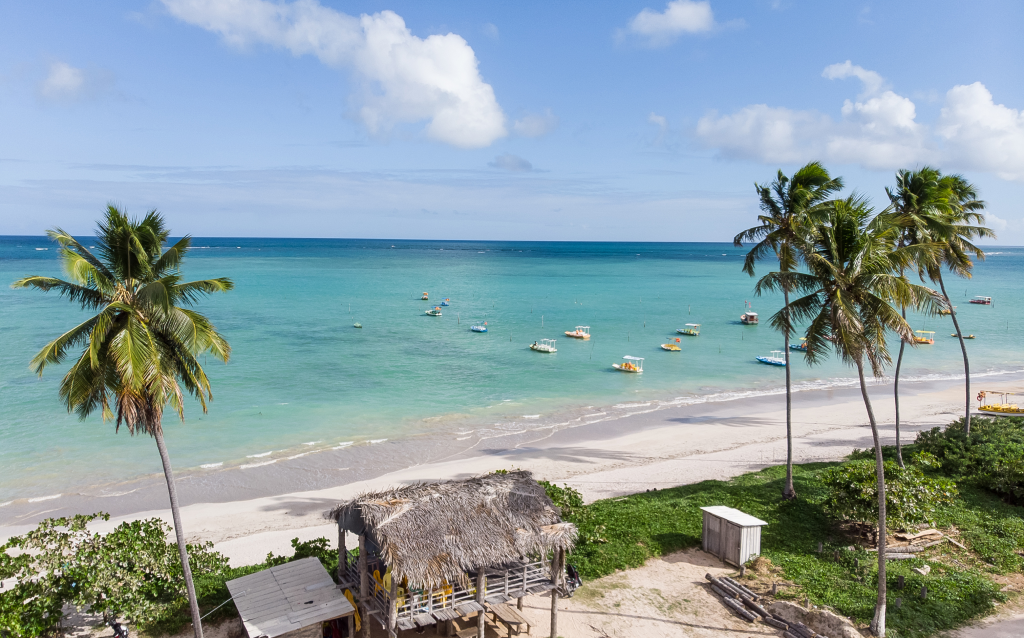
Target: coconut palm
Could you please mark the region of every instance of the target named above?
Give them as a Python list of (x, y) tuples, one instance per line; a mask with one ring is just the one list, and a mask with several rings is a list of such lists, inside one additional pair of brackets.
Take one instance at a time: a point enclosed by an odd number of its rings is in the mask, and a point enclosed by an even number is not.
[(924, 260), (916, 264), (919, 273), (939, 285), (945, 305), (951, 312), (951, 316), (961, 349), (965, 373), (965, 433), (969, 435), (971, 402), (969, 358), (957, 316), (946, 291), (943, 276), (943, 269), (963, 278), (971, 278), (973, 266), (972, 255), (977, 259), (985, 259), (984, 251), (971, 241), (977, 238), (995, 238), (994, 232), (983, 226), (985, 203), (978, 199), (976, 187), (958, 174), (943, 176), (936, 169), (925, 167), (916, 172), (900, 171), (897, 176), (897, 189), (886, 191), (900, 213), (896, 222), (903, 228), (903, 236), (907, 244), (933, 243), (941, 246), (941, 250), (923, 253)]
[(921, 253), (935, 251), (931, 245), (895, 248), (900, 231), (884, 215), (874, 217), (871, 207), (859, 196), (832, 202), (808, 242), (800, 247), (808, 273), (770, 273), (758, 283), (759, 290), (779, 291), (785, 282), (802, 295), (770, 319), (773, 325), (782, 328), (795, 321), (808, 322), (806, 360), (812, 364), (820, 363), (831, 350), (844, 362), (856, 367), (862, 395), (872, 432), (875, 452), (878, 495), (878, 593), (872, 631), (879, 636), (885, 635), (886, 583), (885, 549), (886, 533), (885, 482), (881, 444), (864, 374), (865, 364), (877, 378), (891, 361), (885, 339), (887, 332), (895, 334), (904, 342), (912, 342), (913, 331), (893, 304), (932, 311), (937, 301), (935, 293), (924, 287), (911, 284), (900, 272), (914, 263)]
[[(775, 181), (768, 185), (754, 184), (762, 213), (758, 218), (760, 224), (736, 235), (733, 245), (742, 246), (744, 242), (755, 242), (745, 259), (743, 269), (751, 277), (755, 276), (755, 264), (773, 254), (779, 263), (779, 279), (784, 298), (784, 305), (788, 307), (791, 287), (785, 274), (795, 271), (800, 261), (800, 253), (794, 246), (801, 243), (813, 225), (815, 215), (822, 210), (822, 204), (843, 188), (842, 178), (832, 178), (819, 162), (811, 162), (800, 168), (790, 179), (779, 170)], [(780, 328), (784, 337), (786, 392), (787, 469), (783, 497), (787, 499), (795, 498), (792, 465), (792, 406), (789, 343), (793, 325), (787, 321)]]
[(164, 472), (196, 638), (202, 638), (202, 629), (170, 462), (163, 435), (162, 417), (165, 406), (170, 405), (183, 421), (186, 393), (198, 399), (204, 411), (212, 398), (210, 383), (197, 357), (205, 352), (227, 362), (231, 348), (206, 317), (190, 309), (204, 295), (233, 289), (233, 283), (225, 278), (183, 282), (178, 269), (192, 242), (188, 236), (164, 250), (169, 233), (160, 214), (152, 210), (139, 222), (113, 205), (109, 205), (96, 233), (96, 254), (58, 227), (47, 234), (60, 246), (60, 258), (68, 280), (42, 276), (27, 277), (14, 283), (13, 287), (53, 291), (91, 312), (92, 316), (50, 342), (31, 361), (40, 376), (49, 364), (60, 364), (80, 350), (60, 384), (59, 397), (64, 405), (83, 419), (98, 411), (104, 420), (115, 419), (117, 432), (123, 424), (131, 434), (148, 434), (155, 440)]

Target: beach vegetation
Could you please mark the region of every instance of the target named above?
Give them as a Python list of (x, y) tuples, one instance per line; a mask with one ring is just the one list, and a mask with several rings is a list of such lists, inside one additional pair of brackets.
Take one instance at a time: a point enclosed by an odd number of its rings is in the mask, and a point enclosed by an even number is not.
[(94, 414), (115, 422), (115, 432), (123, 425), (131, 435), (149, 435), (154, 439), (162, 464), (169, 495), (173, 524), (196, 638), (202, 638), (202, 628), (169, 456), (163, 434), (163, 411), (168, 404), (183, 421), (187, 395), (196, 399), (205, 413), (212, 396), (210, 382), (199, 360), (204, 353), (226, 362), (231, 348), (206, 317), (192, 309), (204, 296), (233, 289), (233, 283), (225, 278), (184, 281), (179, 270), (192, 242), (188, 235), (165, 249), (171, 234), (159, 212), (152, 210), (141, 219), (130, 219), (125, 211), (110, 204), (97, 227), (94, 253), (60, 227), (47, 234), (59, 247), (59, 257), (67, 279), (33, 275), (14, 282), (11, 286), (56, 293), (90, 313), (88, 318), (51, 341), (31, 360), (34, 370), (40, 375), (50, 366), (72, 361), (59, 386), (59, 399), (64, 406), (83, 420)]
[[(960, 175), (943, 175), (937, 169), (926, 166), (915, 171), (902, 170), (897, 173), (895, 187), (886, 189), (893, 213), (887, 217), (900, 229), (899, 246), (908, 246), (932, 244), (938, 246), (939, 250), (923, 251), (917, 254), (914, 265), (922, 279), (926, 277), (940, 288), (944, 307), (949, 310), (962, 353), (965, 375), (965, 404), (964, 431), (969, 437), (971, 430), (971, 401), (969, 358), (959, 321), (946, 289), (943, 274), (944, 270), (963, 278), (972, 278), (973, 259), (985, 259), (985, 252), (972, 241), (981, 238), (995, 238), (995, 233), (984, 225), (985, 202), (979, 199), (977, 187)], [(902, 346), (897, 366), (897, 381), (894, 389), (897, 403), (897, 428), (898, 424), (898, 371), (902, 356)]]
[(769, 184), (755, 184), (761, 213), (758, 217), (758, 224), (736, 235), (733, 244), (740, 248), (745, 243), (754, 243), (744, 260), (743, 271), (754, 278), (757, 262), (772, 256), (778, 261), (779, 269), (777, 279), (784, 298), (784, 312), (778, 326), (784, 337), (783, 353), (785, 358), (787, 451), (787, 479), (782, 492), (784, 499), (796, 498), (792, 477), (792, 392), (790, 358), (790, 338), (795, 328), (788, 315), (789, 296), (794, 286), (789, 275), (797, 270), (802, 261), (802, 248), (818, 219), (825, 211), (833, 195), (842, 190), (844, 181), (839, 177), (832, 177), (824, 166), (818, 162), (810, 162), (788, 177), (779, 169), (775, 180)]
[[(958, 493), (956, 483), (945, 477), (930, 478), (916, 465), (901, 467), (895, 462), (887, 461), (885, 467), (886, 504), (885, 509), (889, 529), (909, 529), (914, 524), (932, 521), (938, 508), (951, 503)], [(874, 465), (871, 461), (853, 461), (825, 470), (821, 475), (821, 480), (827, 491), (827, 496), (823, 502), (823, 507), (833, 518), (862, 522), (877, 522), (878, 493)]]

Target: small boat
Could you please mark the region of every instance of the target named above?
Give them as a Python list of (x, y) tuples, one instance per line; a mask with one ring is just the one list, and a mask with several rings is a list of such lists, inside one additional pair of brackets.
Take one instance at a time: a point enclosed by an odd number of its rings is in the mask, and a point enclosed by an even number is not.
[(938, 313), (941, 316), (953, 315), (956, 310), (957, 306), (953, 306), (950, 308), (944, 308), (939, 310)]
[(933, 345), (934, 343), (934, 331), (928, 331), (918, 330), (913, 338), (914, 344)]
[(422, 295), (421, 300), (428, 300), (429, 298), (428, 294), (427, 292), (423, 292)]
[(353, 324), (353, 327), (355, 328), (359, 328), (361, 329), (363, 327), (362, 324), (357, 322), (358, 323)]
[[(974, 339), (976, 338), (974, 334), (969, 334), (971, 335), (963, 335), (963, 339)], [(950, 337), (957, 337), (956, 333), (951, 333)]]
[(756, 360), (764, 364), (784, 367), (786, 366), (786, 362), (783, 351), (779, 350), (771, 351), (770, 355), (764, 355), (756, 357)]
[(553, 353), (557, 352), (556, 343), (555, 339), (542, 339), (530, 345), (530, 349), (535, 351), (547, 353)]
[(758, 325), (758, 313), (751, 311), (747, 311), (742, 314), (740, 318), (741, 323), (748, 325)]
[(992, 297), (982, 296), (976, 296), (970, 300), (969, 299), (969, 303), (973, 304), (984, 305), (992, 305)]
[(430, 316), (434, 316), (438, 317), (442, 316), (442, 312), (439, 306), (425, 312), (426, 315)]
[(797, 344), (790, 344), (789, 346), (790, 350), (806, 352), (807, 350), (806, 338), (800, 338), (801, 343)]
[[(1024, 409), (1020, 408), (1018, 403), (1011, 403), (1010, 401), (1012, 396), (1023, 396), (1024, 392), (1016, 391), (980, 391), (976, 398), (980, 403), (978, 410), (982, 412), (1001, 414), (1024, 414)], [(996, 395), (1000, 397), (999, 401), (986, 401), (987, 395)]]
[(574, 331), (566, 331), (565, 334), (568, 337), (586, 340), (589, 340), (591, 337), (590, 330), (590, 326), (576, 326)]
[(446, 299), (442, 301), (440, 305), (443, 306), (450, 306), (450, 299), (447, 299), (446, 297)]
[(661, 344), (661, 348), (667, 351), (672, 351), (674, 352), (681, 351), (681, 347), (677, 344), (682, 340), (675, 338), (675, 343), (671, 343)]
[(676, 330), (677, 333), (689, 336), (699, 336), (701, 324), (687, 323), (685, 327)]
[(629, 356), (623, 356), (624, 361), (620, 364), (613, 364), (612, 367), (620, 371), (630, 373), (636, 373), (638, 374), (643, 372), (643, 364), (644, 358)]
[(485, 323), (481, 325), (471, 325), (470, 330), (476, 332), (484, 333), (488, 331), (487, 326), (487, 322), (483, 322)]

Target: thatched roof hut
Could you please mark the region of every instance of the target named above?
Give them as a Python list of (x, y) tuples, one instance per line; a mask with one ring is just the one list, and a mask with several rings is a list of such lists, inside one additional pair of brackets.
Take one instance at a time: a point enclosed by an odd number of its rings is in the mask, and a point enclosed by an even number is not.
[(364, 494), (325, 513), (325, 517), (337, 521), (341, 529), (368, 537), (397, 578), (424, 589), (440, 587), (444, 583), (465, 582), (467, 572), (508, 565), (527, 556), (552, 552), (563, 556), (572, 547), (576, 537), (576, 529), (571, 523), (561, 522), (560, 511), (547, 496), (542, 486), (526, 471), (510, 471), (461, 480), (419, 484)]

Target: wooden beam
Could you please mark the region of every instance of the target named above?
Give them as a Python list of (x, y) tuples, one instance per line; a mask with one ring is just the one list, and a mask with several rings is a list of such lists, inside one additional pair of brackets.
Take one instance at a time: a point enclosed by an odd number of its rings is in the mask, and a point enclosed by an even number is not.
[(365, 532), (359, 535), (359, 557), (358, 561), (359, 569), (360, 606), (362, 611), (362, 632), (363, 638), (370, 638), (370, 611), (368, 605), (369, 589), (368, 578), (366, 541)]
[(564, 550), (560, 549), (555, 551), (552, 560), (552, 581), (555, 585), (551, 592), (550, 638), (557, 638), (557, 621), (558, 587), (561, 576), (562, 567), (564, 558)]
[(344, 569), (347, 565), (346, 532), (340, 524), (338, 526), (338, 561), (337, 574), (339, 581), (343, 577)]
[(477, 624), (477, 638), (484, 638), (485, 634), (485, 617), (486, 613), (484, 608), (486, 591), (486, 570), (482, 567), (478, 569), (477, 582), (477, 602), (482, 608), (478, 615)]
[(392, 569), (389, 597), (388, 614), (388, 632), (389, 638), (397, 638), (396, 630), (397, 622), (397, 600), (398, 578)]

